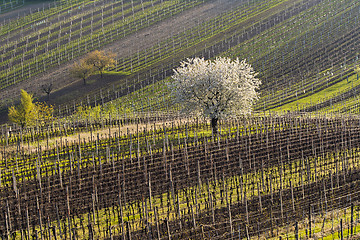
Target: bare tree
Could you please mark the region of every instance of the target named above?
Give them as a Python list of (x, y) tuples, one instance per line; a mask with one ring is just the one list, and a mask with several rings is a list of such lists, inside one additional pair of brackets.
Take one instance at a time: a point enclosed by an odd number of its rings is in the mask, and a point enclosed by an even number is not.
[(47, 99), (49, 102), (50, 98), (50, 93), (52, 92), (53, 88), (53, 83), (47, 83), (49, 84), (45, 84), (41, 85), (41, 90), (45, 93), (47, 94)]

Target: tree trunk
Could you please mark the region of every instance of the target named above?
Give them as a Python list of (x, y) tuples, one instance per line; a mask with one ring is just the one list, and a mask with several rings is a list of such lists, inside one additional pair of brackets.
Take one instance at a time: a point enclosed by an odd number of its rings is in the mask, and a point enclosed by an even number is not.
[(83, 84), (86, 85), (86, 78), (83, 78)]
[(211, 121), (211, 125), (214, 137), (215, 136), (217, 135), (218, 118), (212, 118)]

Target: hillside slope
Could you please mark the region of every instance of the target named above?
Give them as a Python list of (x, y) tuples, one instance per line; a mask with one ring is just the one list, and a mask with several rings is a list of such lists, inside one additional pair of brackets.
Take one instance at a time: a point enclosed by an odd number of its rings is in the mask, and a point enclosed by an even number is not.
[[(206, 21), (242, 4), (241, 1), (227, 0), (213, 0), (211, 1), (206, 1), (200, 5), (154, 24), (134, 32), (110, 44), (97, 48), (100, 50), (104, 50), (113, 52), (117, 54), (119, 58), (123, 58), (131, 56), (135, 53), (150, 48), (168, 37), (181, 31), (184, 31), (195, 26), (201, 22)], [(54, 85), (56, 90), (60, 90), (80, 80), (71, 77), (68, 70), (76, 59), (73, 59), (51, 68), (42, 73), (32, 76), (25, 80), (0, 90), (0, 98), (3, 100), (0, 107), (8, 106), (16, 101), (19, 89), (24, 89), (35, 94), (37, 96), (41, 96), (44, 94), (41, 91), (40, 86), (45, 83), (52, 82)]]

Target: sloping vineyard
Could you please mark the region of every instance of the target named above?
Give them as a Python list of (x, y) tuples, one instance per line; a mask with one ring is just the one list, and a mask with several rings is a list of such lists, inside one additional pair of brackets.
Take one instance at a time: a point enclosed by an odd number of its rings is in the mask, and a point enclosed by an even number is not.
[(337, 1), (323, 1), (315, 7), (305, 11), (257, 36), (239, 47), (229, 51), (229, 55), (249, 59), (264, 79), (263, 96), (258, 105), (258, 109), (264, 110), (272, 109), (291, 102), (295, 102), (299, 99), (313, 95), (341, 81), (346, 81), (348, 77), (354, 74), (354, 66), (357, 62), (357, 30), (359, 9), (355, 2), (347, 1), (341, 3)]
[(45, 71), (50, 68), (63, 63), (81, 55), (89, 51), (100, 48), (107, 44), (145, 27), (149, 26), (168, 17), (201, 3), (201, 1), (128, 1), (126, 2), (122, 1), (109, 4), (104, 2), (100, 6), (96, 6), (96, 1), (89, 6), (79, 2), (78, 5), (71, 5), (71, 9), (54, 14), (49, 18), (37, 19), (37, 22), (29, 26), (29, 24), (23, 25), (17, 29), (9, 31), (3, 36), (1, 52), (2, 52), (1, 65), (1, 87), (4, 88)]
[[(206, 58), (222, 55), (245, 58), (260, 72), (263, 83), (262, 97), (257, 106), (257, 110), (290, 109), (302, 111), (314, 111), (345, 100), (357, 96), (358, 82), (352, 83), (342, 90), (333, 93), (325, 98), (319, 92), (342, 82), (347, 82), (353, 74), (358, 57), (357, 52), (357, 31), (359, 8), (357, 1), (285, 1), (250, 1), (222, 15), (188, 30), (181, 31), (143, 51), (139, 51), (128, 57), (118, 57), (116, 71), (133, 72), (126, 79), (100, 89), (94, 89), (81, 99), (72, 100), (61, 107), (61, 112), (67, 112), (75, 102), (94, 106), (121, 97), (165, 78), (171, 74), (171, 69), (177, 66), (179, 61), (190, 56), (202, 56)], [(36, 18), (37, 23), (41, 22), (38, 26), (18, 20), (19, 27), (12, 31), (8, 31), (3, 35), (2, 64), (4, 72), (2, 86), (11, 85), (22, 79), (60, 65), (92, 49), (98, 48), (140, 29), (193, 6), (194, 2), (190, 3), (173, 1), (164, 3), (155, 1), (123, 2), (83, 3), (75, 6), (69, 5), (49, 15), (42, 21), (40, 17)], [(13, 101), (10, 96), (3, 101), (5, 107)], [(32, 66), (24, 64), (27, 58), (31, 62)], [(152, 21), (150, 16), (156, 16), (157, 20)], [(249, 24), (250, 20), (256, 24)], [(106, 28), (110, 32), (108, 37)]]
[[(357, 31), (359, 7), (357, 2), (348, 1), (344, 3), (337, 1), (304, 1), (288, 6), (272, 1), (252, 6), (243, 6), (208, 22), (204, 22), (197, 27), (175, 35), (153, 47), (137, 53), (131, 57), (118, 59), (117, 70), (133, 72), (135, 76), (129, 76), (125, 80), (113, 85), (107, 89), (95, 90), (91, 93), (92, 98), (86, 96), (80, 101), (84, 104), (93, 105), (97, 102), (106, 102), (128, 94), (170, 76), (173, 68), (185, 57), (196, 56), (211, 58), (220, 55), (235, 57), (246, 58), (258, 71), (263, 82), (262, 97), (257, 105), (257, 110), (286, 109), (305, 111), (311, 111), (318, 110), (330, 103), (334, 104), (338, 102), (357, 95), (358, 79), (354, 82), (349, 80), (355, 74), (354, 70), (357, 62)], [(328, 94), (325, 100), (322, 92), (330, 87), (350, 82), (340, 90), (335, 90), (333, 94)], [(256, 21), (255, 25), (247, 25), (246, 21)], [(264, 18), (259, 16), (264, 13), (268, 15)], [(317, 105), (319, 101), (325, 102), (321, 105)]]
[[(0, 239), (123, 239), (345, 239), (360, 239), (360, 151), (359, 96), (358, 50), (360, 2), (353, 0), (251, 0), (238, 3), (237, 7), (205, 20), (192, 23), (171, 31), (171, 36), (156, 41), (131, 53), (117, 56), (116, 66), (108, 71), (112, 73), (125, 72), (130, 74), (108, 84), (94, 86), (80, 95), (65, 97), (55, 107), (55, 116), (50, 123), (37, 122), (34, 126), (24, 128), (14, 125), (2, 125), (0, 133)], [(4, 92), (0, 105), (3, 109), (15, 100), (6, 90), (62, 66), (87, 52), (104, 47), (154, 26), (197, 7), (218, 2), (210, 0), (152, 0), (86, 1), (71, 0), (54, 2), (16, 20), (0, 23), (0, 91)], [(186, 58), (195, 56), (210, 59), (219, 56), (246, 58), (254, 67), (263, 83), (260, 98), (253, 116), (235, 117), (221, 123), (215, 136), (205, 119), (182, 115), (173, 103), (166, 85), (174, 69)], [(283, 115), (277, 115), (269, 110), (290, 111)]]
[[(185, 34), (180, 34), (176, 37), (176, 41), (169, 39), (161, 43), (159, 43), (158, 47), (155, 46), (151, 49), (145, 51), (145, 56), (143, 57), (143, 53), (138, 53), (130, 59), (124, 59), (118, 58), (119, 67), (118, 65), (116, 69), (122, 69), (126, 68), (130, 71), (133, 71), (134, 75), (140, 70), (152, 65), (156, 65), (151, 67), (154, 69), (157, 69), (160, 62), (168, 59), (175, 52), (182, 48), (175, 48), (170, 51), (170, 42), (173, 42), (175, 45), (185, 46), (182, 42), (190, 40), (190, 47), (196, 43), (200, 42), (199, 38), (203, 40), (208, 38), (219, 33), (219, 30), (226, 26), (225, 23), (232, 23), (234, 20), (230, 18), (235, 18), (240, 17), (240, 20), (246, 16), (248, 7), (249, 9), (250, 16), (256, 13), (257, 10), (262, 9), (262, 10), (270, 6), (277, 5), (275, 4), (281, 1), (269, 1), (269, 3), (266, 1), (252, 1), (245, 3), (237, 10), (236, 14), (228, 14), (218, 19), (211, 21), (213, 22), (208, 28), (207, 32), (200, 29), (200, 26), (190, 32), (186, 33), (186, 36), (182, 36)], [(48, 19), (45, 23), (40, 26), (41, 27), (32, 39), (34, 40), (32, 45), (35, 45), (39, 48), (46, 49), (49, 42), (47, 39), (43, 40), (42, 34), (48, 39), (50, 34), (55, 34), (54, 31), (61, 29), (62, 34), (66, 35), (67, 31), (61, 23), (60, 21), (60, 27), (58, 26), (59, 24), (53, 24), (48, 27), (46, 23)], [(19, 65), (17, 71), (12, 74), (4, 73), (4, 81), (6, 80), (9, 84), (13, 84), (15, 82), (8, 79), (22, 79), (15, 76), (14, 74), (18, 75), (19, 74), (29, 77), (31, 74), (31, 76), (35, 75), (30, 72), (28, 68)], [(63, 62), (69, 60), (69, 55), (71, 59), (77, 56), (81, 53), (75, 51), (79, 45), (79, 41), (74, 41), (75, 47), (76, 48), (71, 47), (71, 53), (69, 50), (67, 57), (62, 58)], [(75, 29), (75, 22), (77, 22), (77, 27), (79, 24), (79, 18), (72, 20), (74, 17), (70, 18), (66, 18), (67, 25), (70, 25), (71, 31), (71, 39), (74, 39)], [(44, 66), (44, 61), (40, 62), (36, 65), (36, 69), (40, 71), (47, 70), (49, 69), (46, 61)], [(103, 46), (102, 34), (99, 39), (98, 37), (95, 42), (90, 44), (95, 48)], [(56, 65), (62, 62), (57, 61), (59, 55), (55, 55), (54, 51), (52, 51), (52, 55), (47, 55), (54, 59), (52, 62)], [(124, 31), (117, 28), (115, 33), (120, 37), (111, 39), (115, 41), (123, 36)], [(137, 29), (141, 29), (141, 27), (136, 25), (129, 26), (129, 29), (135, 30)], [(79, 11), (81, 12), (86, 10), (79, 10), (75, 7), (74, 10), (69, 13), (66, 12), (66, 14), (71, 16), (72, 12)], [(55, 14), (54, 21), (62, 19), (62, 15), (56, 17)], [(7, 62), (12, 64), (12, 58), (9, 52), (9, 62)], [(97, 99), (101, 98), (102, 94), (97, 91), (98, 98)], [(13, 45), (16, 43), (12, 43), (11, 49), (17, 47), (17, 45)], [(5, 65), (6, 71), (10, 71), (10, 67)], [(82, 50), (88, 51), (92, 48), (88, 47)], [(4, 102), (4, 105), (10, 105), (11, 101), (9, 102)], [(121, 6), (121, 11), (125, 11), (125, 7)], [(56, 44), (63, 46), (59, 42), (54, 40)], [(80, 9), (85, 8), (90, 6), (80, 6)], [(129, 5), (128, 7), (128, 12), (132, 12)], [(11, 96), (7, 96), (6, 99), (9, 100), (11, 99)], [(261, 2), (260, 7), (254, 7)], [(143, 5), (139, 3), (139, 9), (140, 5), (144, 6), (146, 2), (145, 1)], [(194, 6), (195, 2), (192, 2), (191, 6), (188, 7)], [(144, 65), (139, 69), (140, 63)], [(86, 25), (82, 25), (80, 21), (80, 26), (84, 27)], [(132, 20), (131, 14), (128, 19)], [(206, 35), (202, 37), (201, 36), (204, 32)], [(172, 12), (170, 15), (174, 15), (176, 13)], [(51, 28), (54, 28), (54, 30), (46, 30)], [(15, 33), (14, 36), (18, 36), (18, 33)], [(175, 4), (172, 0), (170, 4)], [(177, 10), (180, 8), (179, 6), (176, 6)], [(101, 24), (97, 20), (96, 24)], [(101, 91), (106, 92), (106, 88)], [(181, 1), (181, 4), (184, 4), (184, 1)], [(121, 87), (124, 88), (124, 84), (122, 84)], [(169, 11), (169, 7), (165, 9)], [(100, 14), (99, 10), (96, 14)], [(159, 13), (157, 10), (156, 14), (158, 15)], [(89, 17), (86, 21), (90, 21)], [(141, 22), (145, 23), (145, 19)], [(186, 46), (189, 47), (189, 42)], [(192, 40), (196, 35), (197, 37)], [(117, 5), (121, 5), (118, 2)], [(91, 13), (91, 17), (92, 15), (95, 13)], [(55, 28), (55, 25), (59, 28)], [(15, 53), (11, 54), (15, 56)], [(124, 64), (126, 66), (120, 66)], [(148, 27), (149, 25), (143, 26)], [(146, 20), (148, 18), (145, 16)], [(38, 45), (38, 40), (40, 41)], [(65, 56), (64, 54), (60, 56)], [(19, 70), (21, 66), (21, 71)], [(21, 46), (24, 48), (24, 45)], [(146, 3), (150, 4), (150, 2)], [(103, 12), (100, 13), (103, 14)], [(124, 17), (124, 15), (121, 16)]]
[(24, 5), (24, 0), (8, 0), (10, 1), (3, 0), (0, 4), (0, 14), (8, 12), (13, 10)]
[[(256, 2), (249, 6), (246, 4), (232, 11), (222, 15), (208, 22), (202, 23), (198, 26), (184, 32), (181, 32), (159, 43), (153, 47), (137, 53), (129, 58), (125, 58), (119, 59), (117, 69), (121, 71), (132, 71), (134, 74), (105, 89), (97, 89), (81, 99), (77, 99), (77, 104), (82, 103), (94, 106), (97, 103), (112, 101), (117, 98), (127, 95), (148, 85), (165, 79), (172, 74), (172, 69), (176, 67), (180, 61), (187, 57), (198, 56), (208, 58), (214, 57), (238, 45), (286, 19), (317, 4), (317, 2), (299, 1), (301, 2), (296, 4), (286, 1), (263, 1), (262, 4)], [(69, 109), (71, 105), (75, 104), (75, 100), (73, 103), (67, 103)], [(258, 23), (259, 22), (269, 23), (267, 25)], [(250, 22), (256, 22), (255, 26)], [(61, 109), (64, 112), (65, 105)]]

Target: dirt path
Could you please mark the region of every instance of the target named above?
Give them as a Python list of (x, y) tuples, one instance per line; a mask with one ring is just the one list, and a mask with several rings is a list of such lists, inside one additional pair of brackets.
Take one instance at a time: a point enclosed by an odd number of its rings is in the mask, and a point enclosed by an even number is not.
[[(103, 50), (107, 50), (115, 53), (119, 56), (124, 57), (131, 55), (137, 51), (141, 51), (165, 39), (173, 33), (173, 34), (195, 26), (200, 22), (208, 20), (233, 9), (242, 4), (245, 1), (233, 0), (213, 0), (179, 14), (170, 19), (167, 19), (151, 27), (143, 29), (103, 48)], [(69, 69), (73, 62), (73, 61), (68, 63), (25, 81), (1, 91), (0, 92), (0, 99), (18, 99), (19, 93), (19, 88), (34, 93), (35, 96), (41, 96), (45, 95), (39, 90), (41, 85), (50, 81), (54, 83), (54, 89), (61, 89), (79, 80), (72, 78), (69, 74)]]

